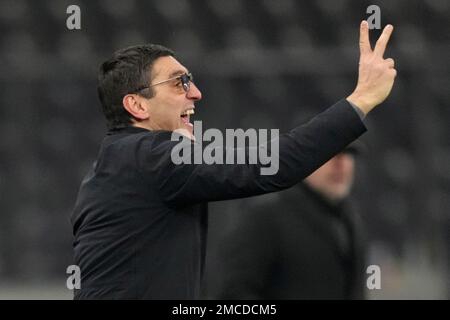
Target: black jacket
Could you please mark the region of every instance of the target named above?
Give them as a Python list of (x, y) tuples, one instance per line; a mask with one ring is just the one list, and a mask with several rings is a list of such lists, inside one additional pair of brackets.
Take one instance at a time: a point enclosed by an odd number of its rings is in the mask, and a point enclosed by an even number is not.
[(109, 132), (102, 143), (97, 160), (82, 182), (71, 219), (74, 237), (74, 258), (81, 271), (81, 289), (75, 292), (75, 299), (99, 298), (136, 299), (194, 299), (199, 297), (206, 242), (206, 203), (210, 201), (240, 198), (277, 191), (293, 186), (361, 135), (366, 129), (355, 110), (346, 101), (342, 100), (307, 123), (279, 137), (279, 172), (271, 176), (260, 175), (260, 165), (219, 165), (193, 164), (175, 165), (171, 159), (171, 151), (178, 141), (171, 141), (171, 131), (153, 131), (132, 127)]
[(216, 287), (210, 288), (210, 297), (221, 299), (364, 299), (365, 277), (365, 241), (363, 235), (363, 227), (360, 219), (348, 201), (333, 205), (302, 183), (279, 193), (276, 198), (248, 200), (241, 204), (242, 212), (237, 219), (236, 228), (222, 239), (218, 252), (219, 261), (215, 263), (219, 270), (207, 270), (215, 279)]

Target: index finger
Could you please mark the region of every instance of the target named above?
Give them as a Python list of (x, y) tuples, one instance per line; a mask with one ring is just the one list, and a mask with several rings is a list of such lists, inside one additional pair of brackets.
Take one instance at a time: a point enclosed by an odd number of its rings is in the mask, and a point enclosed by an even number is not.
[(359, 41), (360, 49), (360, 54), (363, 55), (371, 52), (372, 51), (369, 38), (369, 29), (367, 21), (363, 20), (361, 23), (360, 28), (360, 37)]
[(383, 56), (386, 49), (387, 44), (389, 40), (393, 30), (393, 26), (389, 24), (384, 28), (383, 32), (379, 38), (375, 46), (374, 53), (382, 57)]

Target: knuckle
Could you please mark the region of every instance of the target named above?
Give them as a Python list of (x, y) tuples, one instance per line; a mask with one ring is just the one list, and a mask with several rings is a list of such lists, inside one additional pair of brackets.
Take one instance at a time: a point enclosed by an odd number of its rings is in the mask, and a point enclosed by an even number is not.
[(395, 61), (393, 59), (389, 59), (389, 61), (387, 63), (388, 67), (393, 68), (395, 65)]

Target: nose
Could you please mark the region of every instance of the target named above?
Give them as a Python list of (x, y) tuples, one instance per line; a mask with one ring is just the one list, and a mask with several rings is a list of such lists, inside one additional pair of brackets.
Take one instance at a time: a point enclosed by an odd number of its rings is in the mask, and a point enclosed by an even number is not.
[(201, 92), (196, 85), (192, 82), (190, 84), (190, 88), (186, 95), (188, 99), (190, 99), (196, 101), (201, 100), (202, 98), (202, 94)]

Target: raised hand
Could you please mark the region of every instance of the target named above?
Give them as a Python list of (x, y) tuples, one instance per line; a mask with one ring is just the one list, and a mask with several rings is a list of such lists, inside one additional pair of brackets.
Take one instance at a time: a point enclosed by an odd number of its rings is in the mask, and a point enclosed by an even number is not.
[(391, 91), (397, 72), (394, 67), (394, 61), (392, 58), (384, 59), (383, 56), (388, 42), (393, 30), (393, 25), (387, 25), (384, 29), (375, 46), (374, 50), (372, 50), (369, 39), (369, 29), (367, 21), (362, 21), (360, 28), (360, 54), (358, 82), (354, 92), (346, 99), (357, 106), (366, 114), (372, 110), (376, 106), (384, 101)]

